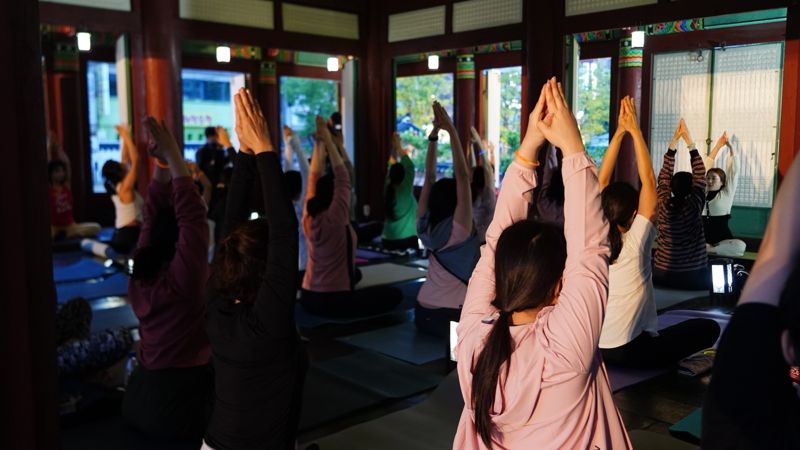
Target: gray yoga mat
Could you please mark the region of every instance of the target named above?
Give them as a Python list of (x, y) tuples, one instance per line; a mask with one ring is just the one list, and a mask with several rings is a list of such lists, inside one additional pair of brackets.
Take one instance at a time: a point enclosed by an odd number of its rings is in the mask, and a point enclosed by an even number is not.
[(359, 386), (363, 389), (383, 398), (405, 398), (436, 387), (442, 379), (443, 375), (370, 351), (359, 351), (352, 354), (327, 360), (316, 364), (315, 368), (323, 372)]
[(421, 365), (447, 357), (448, 345), (447, 339), (418, 331), (413, 321), (394, 326), (356, 334), (339, 338), (338, 340), (360, 348), (370, 350), (417, 365)]
[(311, 329), (320, 327), (326, 325), (343, 325), (356, 323), (384, 317), (393, 316), (399, 317), (408, 315), (413, 306), (403, 302), (395, 308), (385, 313), (367, 316), (353, 317), (328, 317), (318, 316), (305, 311), (300, 304), (296, 304), (295, 313), (295, 320), (298, 327)]
[(361, 388), (336, 376), (331, 375), (316, 368), (311, 368), (308, 373), (304, 385), (302, 409), (299, 430), (304, 431), (315, 428), (358, 411), (378, 404), (386, 398)]
[(706, 297), (710, 294), (708, 290), (700, 290), (694, 291), (669, 289), (658, 287), (654, 287), (654, 297), (657, 309), (662, 310), (683, 302), (685, 301), (702, 297)]
[(633, 430), (628, 433), (634, 449), (661, 450), (698, 450), (697, 446), (687, 443), (666, 435), (650, 431), (642, 430)]
[(387, 415), (372, 421), (360, 424), (316, 441), (323, 450), (337, 449), (360, 450), (380, 449), (385, 450), (436, 450), (452, 448), (454, 437), (463, 407), (463, 401), (456, 371), (453, 371), (445, 378), (431, 395), (421, 403), (410, 408)]

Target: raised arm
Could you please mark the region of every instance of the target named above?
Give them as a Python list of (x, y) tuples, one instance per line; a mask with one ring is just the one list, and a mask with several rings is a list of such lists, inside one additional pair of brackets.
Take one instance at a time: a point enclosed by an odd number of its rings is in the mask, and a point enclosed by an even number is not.
[(488, 149), (485, 148), (478, 132), (474, 127), (471, 127), (471, 131), (474, 150), (476, 150), (475, 156), (477, 165), (481, 166), (484, 173), (485, 185), (484, 189), (493, 191), (495, 187), (494, 182), (494, 168), (486, 156)]
[(130, 203), (134, 201), (134, 195), (133, 191), (138, 175), (138, 168), (140, 160), (138, 152), (132, 139), (128, 127), (120, 124), (117, 128), (122, 140), (122, 150), (123, 156), (127, 154), (130, 161), (130, 166), (128, 172), (121, 182), (117, 191), (121, 201), (124, 203)]
[(326, 148), (332, 148), (328, 153), (334, 175), (334, 189), (333, 198), (328, 210), (331, 214), (326, 215), (329, 219), (345, 224), (349, 223), (351, 194), (351, 186), (350, 174), (338, 149), (324, 120), (321, 116), (317, 116), (317, 133), (321, 137)]
[(639, 126), (634, 102), (632, 98), (628, 96), (623, 101), (625, 115), (622, 119), (625, 123), (625, 127), (630, 133), (633, 139), (639, 177), (641, 184), (638, 206), (638, 213), (653, 223), (656, 212), (657, 204), (656, 185), (656, 181), (651, 162), (649, 150)]
[(623, 120), (625, 100), (629, 97), (627, 96), (621, 100), (617, 128), (604, 155), (599, 173), (599, 186), (601, 193), (610, 182), (617, 162), (620, 147), (625, 135), (628, 131)]
[(800, 238), (797, 233), (800, 228), (800, 215), (797, 208), (800, 203), (800, 157), (795, 157), (790, 169), (780, 185), (758, 256), (742, 294), (739, 304), (752, 303), (763, 303), (777, 307), (783, 290), (788, 278), (800, 260)]
[(427, 211), (427, 206), (429, 195), (433, 185), (436, 181), (436, 167), (438, 151), (438, 135), (441, 125), (436, 115), (434, 115), (433, 129), (428, 137), (428, 144), (425, 163), (424, 183), (420, 195), (418, 203), (417, 216), (418, 221)]
[(189, 161), (185, 161), (192, 175), (193, 181), (200, 183), (202, 187), (202, 198), (206, 205), (209, 205), (211, 200), (213, 188), (210, 181), (204, 172), (193, 162)]
[(481, 249), (481, 257), (470, 280), (458, 327), (459, 342), (467, 335), (468, 331), (488, 315), (496, 311), (491, 303), (495, 296), (495, 255), (497, 242), (504, 229), (518, 221), (526, 219), (530, 193), (536, 186), (535, 161), (537, 151), (544, 141), (544, 137), (536, 126), (539, 118), (545, 111), (544, 88), (531, 114), (525, 136), (516, 153), (516, 157), (507, 170), (496, 205), (494, 217), (486, 232), (486, 243)]
[(676, 147), (678, 142), (683, 135), (684, 129), (684, 121), (681, 119), (668, 149), (664, 156), (662, 166), (657, 181), (657, 200), (661, 208), (665, 207), (666, 203), (671, 197), (671, 188), (670, 183), (674, 172), (675, 156), (677, 152)]
[(254, 310), (263, 331), (277, 338), (288, 338), (296, 333), (293, 317), (297, 276), (298, 235), (296, 217), (290, 201), (285, 195), (279, 159), (270, 141), (267, 123), (259, 106), (253, 99), (249, 91), (240, 88), (236, 107), (242, 110), (238, 116), (242, 121), (237, 120), (237, 132), (243, 145), (253, 149), (260, 178), (269, 233), (266, 270), (261, 282), (254, 305)]
[[(172, 202), (174, 206), (175, 217), (180, 230), (174, 256), (167, 272), (168, 280), (174, 289), (185, 297), (197, 298), (203, 295), (204, 283), (197, 283), (197, 280), (206, 280), (208, 276), (208, 268), (207, 253), (209, 237), (208, 225), (206, 220), (207, 208), (200, 196), (178, 146), (175, 140), (163, 122), (159, 123), (151, 117), (147, 117), (145, 124), (155, 144), (153, 155), (167, 163), (172, 180)], [(152, 186), (157, 184), (151, 182), (151, 193), (155, 193)]]
[[(228, 184), (221, 238), (225, 238), (241, 223), (248, 219), (250, 194), (253, 189), (254, 181), (256, 176), (255, 159), (253, 150), (240, 140), (240, 148), (235, 158), (233, 170), (230, 181)], [(239, 124), (243, 122), (241, 100), (238, 95), (234, 95), (235, 110), (237, 127), (236, 132), (239, 137), (242, 133)]]
[(462, 147), (458, 133), (451, 119), (439, 102), (433, 102), (434, 114), (439, 114), (439, 120), (442, 125), (442, 129), (449, 133), (450, 138), (454, 171), (454, 176), (456, 181), (457, 203), (454, 213), (453, 220), (462, 226), (470, 233), (473, 228), (473, 220), (471, 190), (471, 180), (470, 171), (467, 165), (466, 156)]
[(567, 248), (567, 257), (563, 278), (563, 286), (546, 328), (550, 349), (561, 358), (561, 363), (578, 371), (589, 371), (596, 355), (608, 291), (608, 226), (602, 212), (596, 166), (585, 151), (579, 130), (559, 83), (551, 79), (546, 93), (548, 116), (537, 124), (547, 139), (564, 152), (563, 166), (562, 170), (565, 188), (565, 223), (564, 232)]

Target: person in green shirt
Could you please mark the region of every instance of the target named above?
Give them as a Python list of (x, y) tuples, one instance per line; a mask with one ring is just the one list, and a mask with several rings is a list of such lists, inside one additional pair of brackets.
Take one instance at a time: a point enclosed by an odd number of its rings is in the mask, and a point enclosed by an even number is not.
[(385, 202), (386, 220), (384, 224), (382, 236), (382, 244), (385, 249), (395, 250), (418, 249), (418, 242), (416, 231), (416, 216), (417, 202), (413, 194), (413, 184), (415, 172), (414, 165), (407, 152), (402, 147), (399, 135), (395, 132), (393, 136), (389, 164), (385, 186)]

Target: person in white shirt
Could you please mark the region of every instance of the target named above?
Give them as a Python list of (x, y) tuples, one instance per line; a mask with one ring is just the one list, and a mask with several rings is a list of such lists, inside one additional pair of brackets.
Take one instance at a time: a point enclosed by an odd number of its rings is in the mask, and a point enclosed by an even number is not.
[[(723, 132), (709, 155), (704, 158), (706, 170), (706, 202), (703, 212), (703, 222), (708, 251), (712, 254), (728, 256), (742, 256), (747, 246), (742, 240), (734, 239), (728, 224), (731, 216), (731, 210), (738, 183), (738, 167), (737, 155), (734, 151), (726, 132)], [(716, 162), (720, 151), (724, 147), (728, 148), (727, 162), (725, 170), (717, 166)]]
[[(614, 365), (634, 367), (658, 367), (676, 364), (681, 358), (713, 345), (719, 335), (719, 327), (713, 320), (693, 319), (659, 331), (652, 279), (652, 248), (656, 233), (654, 223), (657, 205), (656, 182), (648, 150), (637, 121), (635, 107), (631, 98), (627, 95), (621, 102), (618, 126), (603, 160), (599, 176), (602, 206), (609, 225), (609, 237), (611, 249), (609, 272), (609, 295), (599, 345), (605, 361)], [(633, 139), (639, 176), (642, 186), (639, 192), (626, 182), (609, 183), (613, 173), (622, 140), (627, 132)]]

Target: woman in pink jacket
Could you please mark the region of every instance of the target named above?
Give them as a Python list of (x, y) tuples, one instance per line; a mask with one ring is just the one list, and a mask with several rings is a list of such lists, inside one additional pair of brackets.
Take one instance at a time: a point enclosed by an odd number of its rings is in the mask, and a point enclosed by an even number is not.
[[(515, 159), (505, 176), (493, 221), (488, 230), (480, 261), (471, 279), (458, 330), (459, 340), (457, 350), (459, 379), (465, 404), (454, 443), (454, 449), (476, 449), (562, 448), (567, 449), (624, 449), (632, 447), (614, 403), (606, 371), (598, 352), (598, 344), (608, 292), (608, 227), (602, 212), (595, 164), (585, 152), (577, 126), (559, 85), (554, 78), (546, 83), (530, 117), (528, 130)], [(528, 196), (536, 186), (535, 171), (536, 152), (545, 138), (564, 152), (562, 169), (565, 188), (565, 226), (563, 232), (554, 226), (526, 220)]]

